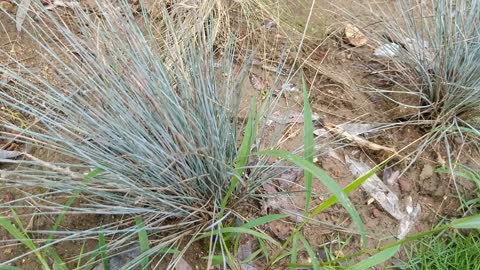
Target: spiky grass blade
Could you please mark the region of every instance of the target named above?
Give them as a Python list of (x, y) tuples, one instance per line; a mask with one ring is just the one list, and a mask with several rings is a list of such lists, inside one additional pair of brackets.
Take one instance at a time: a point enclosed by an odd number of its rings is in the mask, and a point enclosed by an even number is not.
[[(478, 63), (480, 59), (480, 5), (479, 1), (461, 0), (420, 1), (416, 0), (396, 0), (390, 5), (381, 5), (376, 3), (364, 5), (360, 4), (355, 7), (365, 11), (380, 23), (362, 22), (352, 16), (354, 11), (348, 16), (360, 25), (365, 25), (365, 31), (376, 46), (396, 46), (395, 52), (396, 56), (389, 59), (400, 72), (395, 73), (386, 72), (383, 76), (394, 88), (372, 86), (370, 90), (381, 93), (390, 100), (407, 107), (416, 108), (420, 111), (421, 120), (429, 120), (432, 133), (432, 142), (448, 133), (441, 132), (436, 128), (446, 129), (450, 132), (456, 131), (458, 126), (479, 130), (480, 79), (480, 67)], [(417, 97), (409, 101), (405, 97)]]
[[(39, 48), (43, 63), (56, 73), (56, 81), (32, 72), (6, 52), (0, 52), (15, 64), (16, 69), (0, 64), (0, 71), (15, 80), (15, 85), (0, 81), (0, 103), (36, 121), (34, 125), (23, 128), (4, 121), (1, 126), (12, 132), (2, 132), (0, 138), (14, 140), (35, 150), (39, 148), (58, 158), (54, 160), (42, 160), (31, 153), (26, 159), (10, 161), (19, 165), (9, 181), (13, 181), (21, 187), (38, 187), (49, 191), (42, 197), (34, 195), (20, 200), (17, 207), (31, 210), (26, 201), (37, 200), (40, 213), (47, 215), (52, 214), (57, 216), (54, 226), (48, 231), (39, 231), (36, 235), (46, 234), (52, 244), (64, 240), (81, 241), (98, 237), (107, 238), (99, 247), (104, 263), (106, 250), (110, 258), (128, 248), (128, 244), (138, 240), (138, 226), (127, 226), (139, 218), (143, 221), (149, 238), (153, 235), (161, 238), (160, 244), (150, 246), (149, 260), (175, 260), (185, 252), (188, 246), (179, 247), (180, 243), (192, 243), (186, 238), (210, 231), (217, 232), (226, 216), (232, 213), (225, 211), (226, 207), (251, 196), (269, 177), (268, 172), (272, 167), (265, 169), (265, 159), (249, 169), (251, 177), (247, 179), (243, 174), (261, 117), (253, 118), (255, 110), (253, 106), (250, 120), (244, 130), (238, 123), (239, 99), (239, 86), (246, 68), (235, 64), (234, 47), (228, 47), (221, 54), (213, 50), (211, 25), (195, 25), (195, 40), (182, 41), (180, 26), (165, 9), (161, 27), (166, 37), (159, 43), (148, 17), (139, 18), (148, 23), (140, 25), (127, 1), (120, 1), (118, 6), (105, 1), (97, 1), (100, 16), (89, 14), (80, 8), (71, 8), (73, 21), (66, 23), (54, 12), (46, 12), (42, 4), (34, 0), (30, 17), (25, 18), (32, 26), (23, 31)], [(92, 224), (88, 230), (62, 230), (60, 225), (66, 217), (91, 214), (115, 218), (110, 224)], [(96, 168), (104, 173), (84, 182), (84, 174)], [(49, 195), (68, 197), (66, 206), (47, 199)], [(218, 238), (211, 237), (211, 251), (218, 248)], [(238, 150), (239, 132), (245, 131), (243, 142)], [(173, 254), (158, 254), (166, 250), (179, 250)], [(29, 76), (19, 76), (18, 69)], [(93, 253), (87, 250), (82, 256)]]
[[(314, 140), (312, 116), (312, 113), (308, 97), (308, 92), (307, 87), (304, 76), (302, 76), (302, 91), (303, 95), (304, 117), (304, 159), (308, 162), (313, 163), (314, 147)], [(304, 170), (305, 196), (305, 202), (304, 215), (307, 216), (310, 211), (310, 205), (312, 190), (313, 174), (307, 170)]]

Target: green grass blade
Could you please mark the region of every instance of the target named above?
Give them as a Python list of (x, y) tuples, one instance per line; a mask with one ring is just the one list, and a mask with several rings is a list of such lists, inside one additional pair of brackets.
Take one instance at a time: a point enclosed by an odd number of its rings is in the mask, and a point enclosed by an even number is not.
[(97, 247), (93, 252), (91, 256), (87, 262), (82, 266), (82, 269), (87, 270), (91, 270), (94, 266), (96, 262), (96, 259), (100, 252), (101, 249), (100, 242)]
[(248, 162), (248, 157), (250, 156), (250, 152), (253, 141), (255, 130), (255, 104), (253, 99), (251, 108), (244, 135), (239, 151), (235, 166), (237, 176), (233, 177), (231, 183), (227, 192), (222, 200), (221, 205), (221, 212), (222, 214), (229, 200), (237, 185), (240, 180), (241, 179), (237, 178), (242, 176), (244, 168)]
[(11, 266), (6, 266), (0, 265), (0, 270), (25, 270), (22, 268)]
[(459, 219), (452, 222), (435, 228), (429, 231), (419, 233), (415, 235), (407, 237), (403, 239), (393, 243), (388, 244), (384, 246), (374, 249), (367, 250), (363, 250), (359, 252), (333, 261), (334, 262), (338, 261), (342, 261), (368, 253), (379, 252), (375, 255), (366, 259), (355, 265), (350, 267), (360, 267), (352, 269), (366, 269), (362, 267), (368, 267), (382, 262), (395, 255), (395, 253), (399, 250), (401, 245), (405, 243), (411, 242), (436, 233), (449, 229), (480, 229), (480, 214), (479, 214), (468, 217)]
[[(297, 263), (298, 253), (298, 235), (300, 234), (296, 233), (292, 240), (292, 243), (291, 254), (290, 263), (291, 265), (295, 265)], [(293, 267), (289, 267), (289, 270), (295, 270), (295, 267), (291, 266)]]
[[(348, 194), (353, 191), (360, 187), (366, 180), (375, 174), (379, 171), (386, 165), (389, 160), (386, 160), (374, 168), (364, 175), (358, 178), (344, 188), (343, 191), (347, 194)], [(338, 202), (338, 200), (335, 196), (331, 196), (317, 207), (311, 212), (310, 217), (312, 218), (333, 205)]]
[(48, 249), (47, 247), (47, 252), (54, 261), (55, 265), (53, 268), (53, 269), (58, 270), (68, 270), (68, 269), (65, 262), (63, 260), (58, 254), (55, 250), (54, 248), (50, 247)]
[(31, 250), (32, 250), (39, 260), (41, 264), (43, 269), (47, 270), (51, 269), (50, 268), (47, 262), (44, 257), (41, 253), (36, 247), (32, 240), (30, 239), (26, 233), (23, 233), (14, 226), (8, 219), (3, 216), (0, 216), (0, 226), (2, 227), (9, 232), (12, 236), (13, 237)]
[(79, 269), (81, 265), (81, 261), (83, 257), (82, 255), (84, 254), (85, 247), (87, 242), (85, 241), (83, 241), (83, 243), (81, 247), (77, 263), (76, 265), (76, 269)]
[(103, 264), (104, 268), (104, 270), (109, 270), (109, 259), (107, 253), (107, 248), (104, 234), (100, 232), (99, 237), (99, 249), (101, 257), (101, 260)]
[(480, 214), (479, 214), (464, 218), (454, 221), (450, 224), (451, 226), (452, 227), (458, 229), (480, 229)]
[(271, 237), (265, 234), (261, 233), (257, 231), (246, 228), (240, 227), (228, 227), (220, 229), (221, 233), (233, 233), (244, 234), (248, 234), (260, 239), (263, 239), (272, 243), (278, 246), (280, 246), (280, 244), (275, 240)]
[(247, 122), (245, 131), (240, 148), (239, 149), (239, 154), (236, 163), (236, 172), (238, 176), (241, 176), (243, 172), (245, 166), (247, 165), (250, 154), (251, 146), (252, 146), (255, 132), (255, 110), (256, 112), (255, 100), (253, 99), (251, 103), (250, 113), (249, 114), (249, 118)]
[(396, 246), (394, 246), (384, 250), (352, 266), (347, 268), (349, 270), (366, 270), (374, 266), (384, 262), (392, 257), (399, 251), (400, 247), (400, 245)]
[[(138, 229), (138, 234), (141, 252), (143, 254), (145, 254), (149, 249), (149, 242), (147, 232), (146, 232), (144, 223), (141, 217), (136, 217), (135, 220), (137, 226), (139, 230)], [(148, 256), (145, 256), (145, 258), (143, 258), (141, 262), (142, 270), (147, 270), (149, 261)]]
[[(28, 239), (28, 235), (26, 234), (26, 229), (24, 228), (23, 224), (20, 219), (15, 210), (13, 209), (10, 210), (17, 226), (18, 226), (20, 232), (26, 236), (27, 236)], [(25, 233), (23, 233), (21, 232), (25, 232)]]
[(265, 240), (259, 239), (258, 238), (259, 245), (265, 258), (266, 263), (268, 263), (270, 260), (269, 250), (268, 250), (267, 246), (264, 241)]
[(242, 261), (241, 260), (241, 264), (245, 264), (252, 261), (261, 253), (262, 253), (262, 249), (259, 249), (253, 252), (246, 258)]
[(239, 227), (247, 228), (250, 229), (258, 226), (272, 222), (276, 220), (277, 220), (288, 217), (288, 215), (282, 214), (272, 214), (264, 216), (263, 216), (250, 221), (246, 223)]
[(311, 246), (301, 233), (300, 233), (296, 235), (300, 241), (301, 241), (311, 260), (311, 262), (313, 270), (320, 270), (320, 264), (316, 256), (315, 252), (312, 248)]
[(220, 236), (221, 242), (224, 248), (223, 251), (226, 255), (228, 264), (234, 269), (237, 269), (238, 267), (233, 255), (232, 254), (230, 251), (231, 245), (227, 244), (227, 242), (225, 238), (223, 237), (223, 233), (221, 233)]
[[(311, 108), (309, 103), (308, 94), (307, 88), (304, 76), (302, 76), (303, 101), (304, 107), (304, 159), (313, 164), (314, 144), (312, 114)], [(312, 173), (304, 169), (305, 198), (305, 202), (304, 215), (306, 216), (309, 214), (311, 198), (313, 177)]]
[[(52, 232), (49, 235), (47, 242), (47, 244), (51, 242), (53, 239), (55, 235), (55, 233), (63, 220), (65, 216), (65, 212), (71, 207), (82, 191), (82, 189), (81, 189), (74, 191), (74, 192), (70, 197), (65, 204), (64, 209), (58, 216), (56, 219), (54, 224), (52, 228)], [(87, 174), (82, 182), (83, 184), (87, 184), (95, 177), (99, 174), (103, 172), (103, 170), (99, 169), (95, 169)]]
[(367, 240), (366, 237), (365, 228), (360, 216), (356, 210), (346, 194), (338, 184), (325, 172), (321, 169), (314, 165), (314, 164), (303, 159), (286, 151), (274, 150), (266, 150), (257, 153), (263, 155), (269, 155), (285, 159), (310, 172), (321, 181), (336, 198), (341, 205), (345, 208), (358, 228), (362, 238), (363, 243), (365, 244)]

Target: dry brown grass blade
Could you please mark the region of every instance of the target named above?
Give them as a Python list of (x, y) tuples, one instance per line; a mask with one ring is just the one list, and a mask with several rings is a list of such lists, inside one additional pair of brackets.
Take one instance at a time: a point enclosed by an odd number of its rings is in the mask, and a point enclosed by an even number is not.
[(361, 147), (365, 147), (371, 150), (376, 151), (383, 151), (389, 154), (392, 154), (396, 156), (401, 157), (399, 153), (393, 148), (389, 147), (387, 147), (374, 143), (362, 138), (361, 137), (352, 135), (342, 129), (342, 128), (331, 123), (325, 123), (324, 128), (334, 135), (342, 137), (356, 144)]

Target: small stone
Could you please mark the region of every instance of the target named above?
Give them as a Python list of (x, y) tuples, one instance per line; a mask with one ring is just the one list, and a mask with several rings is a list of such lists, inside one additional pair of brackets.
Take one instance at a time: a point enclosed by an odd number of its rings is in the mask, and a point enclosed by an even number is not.
[(342, 258), (345, 257), (345, 256), (342, 250), (336, 250), (338, 251), (334, 251), (334, 255), (338, 258)]
[(364, 34), (356, 27), (351, 24), (347, 24), (345, 27), (344, 31), (344, 35), (347, 42), (352, 45), (356, 47), (360, 47), (366, 45), (368, 41), (368, 40)]
[(454, 142), (458, 145), (462, 145), (465, 144), (465, 139), (459, 136), (458, 136), (454, 138)]
[(432, 165), (428, 164), (426, 164), (423, 168), (421, 173), (420, 176), (420, 180), (425, 180), (433, 176), (434, 172)]

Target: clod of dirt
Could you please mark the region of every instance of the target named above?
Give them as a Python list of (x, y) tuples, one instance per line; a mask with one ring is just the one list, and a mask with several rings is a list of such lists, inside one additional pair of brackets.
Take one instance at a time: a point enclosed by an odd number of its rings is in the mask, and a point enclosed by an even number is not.
[(420, 176), (419, 176), (421, 181), (423, 181), (427, 179), (432, 177), (434, 173), (434, 170), (432, 166), (433, 165), (427, 164), (426, 163), (422, 170)]
[(373, 208), (372, 213), (372, 217), (377, 218), (381, 216), (382, 214), (380, 210), (376, 208)]
[(303, 174), (303, 170), (301, 169), (296, 168), (292, 168), (287, 170), (280, 175), (278, 180), (279, 186), (285, 189), (287, 189), (297, 182), (299, 178), (301, 178)]
[(13, 4), (8, 1), (1, 1), (0, 4), (0, 9), (2, 9), (9, 13), (15, 13), (15, 8)]
[(279, 220), (271, 222), (268, 225), (271, 231), (278, 239), (282, 240), (282, 241), (287, 239), (290, 236), (294, 229), (293, 226), (292, 226), (287, 223), (283, 221), (277, 221)]
[(400, 177), (398, 180), (398, 182), (401, 193), (409, 193), (413, 190), (412, 181), (409, 179), (405, 177)]
[(345, 27), (344, 32), (344, 36), (346, 41), (351, 45), (356, 46), (354, 47), (359, 47), (363, 46), (367, 44), (368, 40), (364, 34), (356, 27), (351, 24), (347, 24)]

